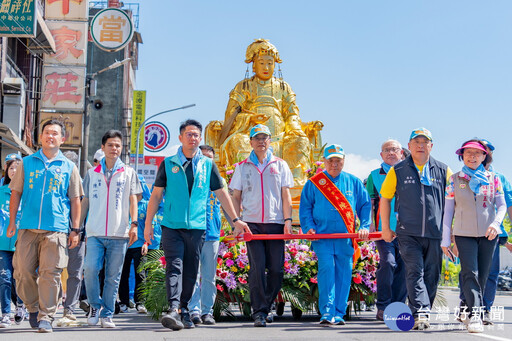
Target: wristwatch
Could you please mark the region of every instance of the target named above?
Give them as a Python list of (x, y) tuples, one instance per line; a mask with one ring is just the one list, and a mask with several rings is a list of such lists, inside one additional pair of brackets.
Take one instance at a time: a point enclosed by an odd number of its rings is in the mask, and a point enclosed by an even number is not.
[(241, 219), (238, 217), (235, 218), (231, 221), (234, 223), (235, 223)]
[(74, 233), (79, 234), (80, 233), (80, 229), (78, 228), (70, 228), (71, 232), (76, 232)]
[(132, 225), (138, 226), (138, 221), (132, 221), (131, 224)]
[(293, 219), (291, 218), (287, 218), (283, 220), (286, 222), (287, 221), (293, 221)]

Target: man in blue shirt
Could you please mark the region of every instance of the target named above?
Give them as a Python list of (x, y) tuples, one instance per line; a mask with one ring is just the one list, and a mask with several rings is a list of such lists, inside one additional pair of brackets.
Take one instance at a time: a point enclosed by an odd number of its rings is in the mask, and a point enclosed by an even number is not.
[[(342, 172), (345, 160), (345, 154), (341, 146), (335, 144), (325, 147), (324, 152), (325, 171), (314, 176), (307, 182), (302, 191), (299, 211), (301, 226), (308, 234), (343, 233), (355, 233), (355, 214), (360, 218), (359, 239), (366, 239), (368, 235), (368, 230), (371, 220), (371, 202), (368, 194), (361, 180), (350, 174)], [(322, 239), (312, 242), (312, 246), (318, 258), (318, 269), (319, 309), (322, 316), (320, 320), (320, 324), (345, 324), (344, 320), (351, 283), (354, 253), (359, 251), (356, 242), (350, 239)]]

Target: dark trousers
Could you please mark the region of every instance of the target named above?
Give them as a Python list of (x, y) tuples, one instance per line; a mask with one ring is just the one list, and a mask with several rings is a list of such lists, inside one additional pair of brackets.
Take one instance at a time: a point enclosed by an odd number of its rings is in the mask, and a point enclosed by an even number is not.
[(394, 239), (390, 244), (382, 240), (375, 242), (379, 253), (380, 261), (376, 272), (377, 286), (377, 301), (376, 303), (378, 310), (384, 310), (390, 303), (397, 302), (405, 303), (407, 295), (407, 290), (405, 280), (405, 267), (404, 262), (400, 254), (399, 249), (398, 240)]
[[(284, 258), (284, 240), (255, 240), (247, 243), (247, 248), (250, 267), (248, 277), (251, 304), (253, 312), (253, 317), (259, 314), (267, 315), (282, 286)], [(274, 224), (248, 223), (253, 234), (282, 234), (284, 229), (284, 224)]]
[(467, 311), (470, 315), (474, 307), (485, 307), (483, 296), (492, 261), (493, 254), (496, 248), (498, 237), (490, 241), (485, 237), (469, 237), (455, 236), (455, 241), (458, 250), (461, 266), (460, 277), (460, 284), (465, 300), (467, 307)]
[(428, 238), (403, 235), (399, 235), (398, 238), (400, 252), (403, 259), (406, 271), (406, 283), (408, 295), (409, 306), (414, 317), (418, 316), (418, 313), (431, 309), (433, 303), (437, 292), (437, 286), (440, 278), (442, 254), (440, 244), (441, 240)]
[(139, 287), (142, 282), (143, 278), (137, 271), (138, 268), (141, 262), (142, 256), (141, 252), (142, 246), (137, 248), (129, 248), (126, 253), (125, 257), (120, 281), (119, 290), (119, 295), (120, 303), (129, 306), (129, 279), (133, 260), (133, 264), (135, 272), (135, 283), (134, 300), (136, 304), (140, 304), (142, 300)]
[(171, 310), (180, 308), (184, 311), (188, 311), (188, 305), (193, 293), (197, 276), (201, 251), (205, 237), (205, 230), (189, 229), (173, 229), (162, 226), (162, 245), (164, 252), (166, 264), (166, 283), (167, 297), (169, 304)]

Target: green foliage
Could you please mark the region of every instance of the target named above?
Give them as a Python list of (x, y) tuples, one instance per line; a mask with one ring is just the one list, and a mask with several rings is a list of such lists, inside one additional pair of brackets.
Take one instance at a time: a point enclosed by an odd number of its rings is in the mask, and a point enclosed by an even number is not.
[(455, 264), (449, 260), (443, 259), (442, 264), (441, 279), (441, 283), (442, 285), (451, 286), (458, 286), (459, 282), (459, 280), (460, 264)]
[(153, 319), (158, 321), (163, 312), (169, 309), (165, 284), (165, 270), (160, 259), (165, 256), (162, 250), (153, 250), (148, 253), (146, 262), (142, 263), (138, 270), (139, 271), (146, 271), (146, 278), (140, 287), (145, 306)]

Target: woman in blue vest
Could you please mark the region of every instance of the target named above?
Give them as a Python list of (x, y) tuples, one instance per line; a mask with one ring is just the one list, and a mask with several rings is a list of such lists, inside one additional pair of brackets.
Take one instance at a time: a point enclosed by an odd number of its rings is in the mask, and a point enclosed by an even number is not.
[[(17, 296), (12, 289), (14, 284), (12, 259), (15, 249), (15, 244), (17, 237), (16, 233), (12, 238), (8, 238), (6, 232), (9, 221), (9, 207), (11, 192), (9, 185), (15, 174), (21, 158), (18, 154), (9, 154), (6, 158), (6, 167), (3, 185), (0, 188), (0, 303), (2, 315), (0, 321), (0, 328), (8, 328), (11, 324), (11, 298), (13, 299)], [(23, 319), (25, 312), (22, 312), (19, 318), (15, 318), (18, 323)]]
[[(446, 196), (443, 223), (443, 237), (441, 245), (444, 254), (453, 261), (457, 253), (461, 263), (461, 287), (466, 299), (467, 309), (462, 311), (460, 318), (466, 325), (469, 332), (483, 332), (483, 319), (484, 307), (483, 294), (489, 272), (493, 255), (501, 229), (500, 226), (506, 212), (506, 206), (501, 181), (497, 175), (486, 170), (485, 166), (489, 159), (485, 146), (481, 141), (474, 139), (466, 142), (455, 152), (464, 163), (462, 170), (452, 175), (446, 187)], [(452, 238), (457, 246), (451, 247)]]

